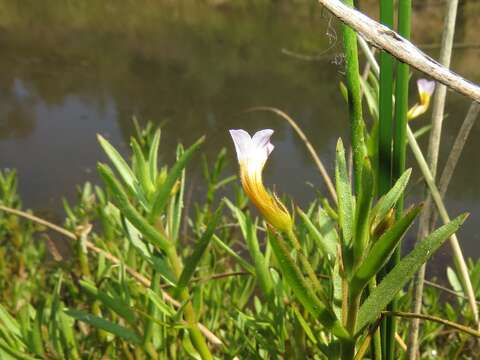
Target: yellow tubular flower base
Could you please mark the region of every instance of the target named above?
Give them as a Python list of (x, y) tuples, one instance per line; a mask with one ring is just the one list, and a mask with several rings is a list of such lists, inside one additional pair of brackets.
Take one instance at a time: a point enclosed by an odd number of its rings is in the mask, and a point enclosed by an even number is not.
[(261, 171), (249, 172), (246, 164), (242, 162), (240, 165), (240, 175), (243, 188), (248, 197), (264, 217), (268, 223), (280, 231), (288, 232), (291, 231), (293, 225), (293, 221), (286, 207), (275, 197), (270, 194), (265, 188), (263, 184)]

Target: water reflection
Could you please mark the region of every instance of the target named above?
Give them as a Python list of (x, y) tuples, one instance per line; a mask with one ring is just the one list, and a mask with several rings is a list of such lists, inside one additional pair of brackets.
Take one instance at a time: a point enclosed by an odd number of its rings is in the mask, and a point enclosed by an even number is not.
[[(61, 196), (73, 197), (74, 185), (89, 180), (97, 181), (94, 168), (97, 160), (104, 159), (94, 135), (101, 132), (125, 153), (132, 130), (131, 116), (166, 124), (161, 147), (163, 160), (170, 160), (177, 141), (190, 143), (203, 134), (209, 135), (204, 150), (212, 157), (224, 146), (231, 148), (226, 129), (240, 127), (252, 130), (267, 127), (276, 129), (274, 140), (277, 146), (267, 171), (267, 181), (301, 201), (311, 198), (314, 192), (306, 182), (321, 186), (321, 180), (302, 144), (285, 123), (269, 113), (243, 113), (246, 108), (259, 105), (277, 106), (287, 112), (297, 120), (331, 170), (336, 138), (348, 136), (348, 127), (344, 103), (339, 91), (339, 82), (344, 78), (340, 47), (331, 17), (310, 2), (295, 4), (283, 1), (270, 5), (246, 5), (226, 3), (220, 6), (188, 1), (169, 3), (120, 1), (115, 3), (94, 1), (59, 3), (53, 0), (40, 3), (34, 0), (19, 2), (0, 0), (0, 50), (0, 167), (19, 168), (21, 192), (27, 206), (39, 209), (61, 209)], [(468, 236), (468, 249), (476, 254), (474, 223), (480, 219), (479, 190), (475, 185), (480, 177), (479, 171), (472, 165), (479, 147), (474, 143), (480, 130), (477, 124), (467, 145), (449, 195), (452, 213), (466, 208), (475, 213), (463, 232)], [(467, 100), (458, 96), (451, 96), (448, 105), (449, 118), (445, 126), (446, 143), (442, 151), (443, 160), (466, 112)], [(460, 50), (453, 65), (457, 72), (479, 81), (476, 50)], [(424, 31), (423, 22), (417, 22), (415, 34), (426, 34), (416, 42), (438, 42), (440, 32)], [(321, 54), (319, 61), (302, 61), (282, 53), (282, 49), (305, 54)], [(479, 6), (469, 8), (463, 16), (475, 18), (480, 12)], [(434, 10), (424, 5), (415, 15), (417, 19)], [(475, 38), (465, 30), (462, 36), (465, 42)]]

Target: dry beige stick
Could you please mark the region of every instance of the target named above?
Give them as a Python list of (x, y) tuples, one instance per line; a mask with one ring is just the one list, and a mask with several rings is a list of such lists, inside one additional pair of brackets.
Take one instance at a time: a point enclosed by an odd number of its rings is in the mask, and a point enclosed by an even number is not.
[[(29, 213), (19, 210), (0, 205), (0, 210), (22, 217), (47, 227), (73, 240), (78, 240), (77, 236), (72, 232), (64, 228)], [(86, 247), (94, 252), (103, 256), (112, 263), (118, 265), (122, 264), (120, 260), (110, 253), (94, 245), (94, 244), (87, 240), (86, 243)], [(126, 271), (139, 282), (145, 286), (150, 287), (152, 281), (128, 266), (124, 264), (123, 265)], [(209, 341), (214, 345), (222, 345), (223, 343), (220, 339), (201, 323), (197, 323), (200, 330)], [(167, 292), (162, 291), (162, 295), (166, 301), (173, 305), (174, 307), (178, 308), (182, 305), (170, 296)]]
[(436, 322), (453, 328), (457, 330), (479, 338), (480, 338), (480, 332), (467, 326), (447, 320), (436, 316), (424, 314), (411, 313), (407, 312), (393, 311), (382, 311), (382, 315), (387, 316), (393, 316), (413, 319), (417, 318), (422, 320), (426, 320)]
[(324, 6), (335, 16), (358, 32), (369, 42), (374, 46), (384, 50), (388, 52), (401, 61), (406, 63), (447, 86), (470, 98), (480, 102), (480, 87), (456, 74), (440, 64), (436, 61), (424, 53), (411, 43), (392, 30), (384, 26), (358, 11), (345, 5), (339, 0), (317, 0)]
[(407, 346), (403, 340), (398, 333), (395, 333), (395, 339), (403, 351), (406, 352), (407, 350)]

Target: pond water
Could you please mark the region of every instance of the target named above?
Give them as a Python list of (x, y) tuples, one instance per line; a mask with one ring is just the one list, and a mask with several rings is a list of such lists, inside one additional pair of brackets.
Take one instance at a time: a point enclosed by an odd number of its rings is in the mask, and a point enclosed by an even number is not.
[[(20, 179), (20, 190), (25, 206), (57, 219), (62, 215), (61, 197), (74, 198), (76, 185), (89, 181), (98, 182), (95, 167), (97, 161), (105, 159), (94, 135), (101, 133), (125, 154), (128, 150), (128, 139), (133, 134), (132, 117), (162, 125), (161, 161), (171, 161), (177, 141), (189, 144), (205, 133), (207, 140), (203, 149), (211, 159), (223, 146), (228, 148), (232, 171), (236, 171), (233, 149), (227, 130), (231, 128), (243, 128), (251, 131), (269, 127), (276, 130), (273, 138), (276, 148), (266, 170), (266, 181), (276, 186), (278, 193), (288, 193), (302, 205), (315, 196), (315, 191), (310, 184), (323, 189), (321, 178), (302, 143), (285, 122), (270, 113), (244, 113), (245, 108), (262, 105), (278, 107), (292, 116), (307, 134), (321, 157), (332, 172), (335, 143), (338, 137), (348, 138), (349, 129), (344, 102), (339, 91), (339, 82), (344, 79), (343, 62), (337, 22), (313, 2), (212, 2), (92, 1), (0, 1), (0, 168), (17, 168)], [(448, 206), (452, 216), (466, 209), (473, 214), (460, 232), (462, 245), (469, 256), (480, 256), (480, 236), (475, 226), (480, 222), (480, 168), (478, 164), (480, 122), (473, 129), (448, 193)], [(480, 7), (473, 1), (466, 1), (461, 10), (453, 69), (474, 81), (480, 81), (478, 38)], [(442, 5), (440, 1), (415, 2), (414, 23), (414, 42), (433, 45), (428, 51), (434, 56), (441, 35)], [(449, 93), (441, 159), (444, 160), (468, 107), (468, 99)], [(189, 180), (195, 185), (196, 193), (201, 194), (201, 180), (194, 163)], [(360, 5), (372, 13), (375, 9), (365, 0)], [(421, 126), (429, 119), (425, 117), (412, 126)], [(443, 252), (445, 259), (450, 249), (444, 247)]]

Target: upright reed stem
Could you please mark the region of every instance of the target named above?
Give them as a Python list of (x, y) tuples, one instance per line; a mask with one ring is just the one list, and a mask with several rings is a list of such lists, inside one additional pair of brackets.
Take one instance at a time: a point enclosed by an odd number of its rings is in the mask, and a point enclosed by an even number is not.
[[(396, 181), (405, 170), (406, 156), (406, 147), (407, 143), (406, 138), (409, 88), (409, 65), (399, 62), (397, 67), (395, 100), (395, 129), (393, 147), (393, 154), (392, 183)], [(398, 33), (409, 41), (411, 33), (411, 0), (400, 0), (398, 4)], [(395, 358), (395, 338), (397, 320), (394, 318), (387, 318), (387, 323), (390, 327), (389, 334), (389, 353), (387, 357), (391, 359)], [(393, 268), (400, 260), (401, 254), (401, 242), (393, 254), (389, 268)], [(404, 201), (403, 193), (397, 203), (396, 212), (397, 219), (402, 216)], [(391, 305), (391, 309), (396, 310), (397, 305), (395, 299)]]
[[(388, 52), (380, 51), (380, 84), (379, 109), (378, 170), (378, 187), (379, 195), (383, 195), (390, 189), (392, 182), (392, 153), (393, 131), (393, 99), (394, 59)], [(381, 325), (383, 359), (393, 359), (395, 342), (394, 338), (395, 324), (394, 319), (386, 318)], [(393, 30), (394, 14), (394, 7), (393, 0), (380, 0), (380, 22)], [(395, 265), (395, 259), (393, 259), (386, 265), (386, 272)], [(394, 309), (393, 303), (386, 307), (390, 310)]]
[[(360, 191), (360, 182), (362, 171), (362, 165), (365, 154), (364, 141), (364, 126), (362, 114), (362, 106), (361, 97), (360, 78), (358, 57), (357, 36), (353, 29), (346, 25), (342, 25), (343, 40), (346, 64), (346, 80), (348, 95), (349, 114), (351, 130), (351, 140), (353, 152), (353, 159), (354, 167), (353, 174), (355, 193), (358, 195)], [(354, 7), (354, 0), (345, 0), (344, 2), (347, 6)]]

